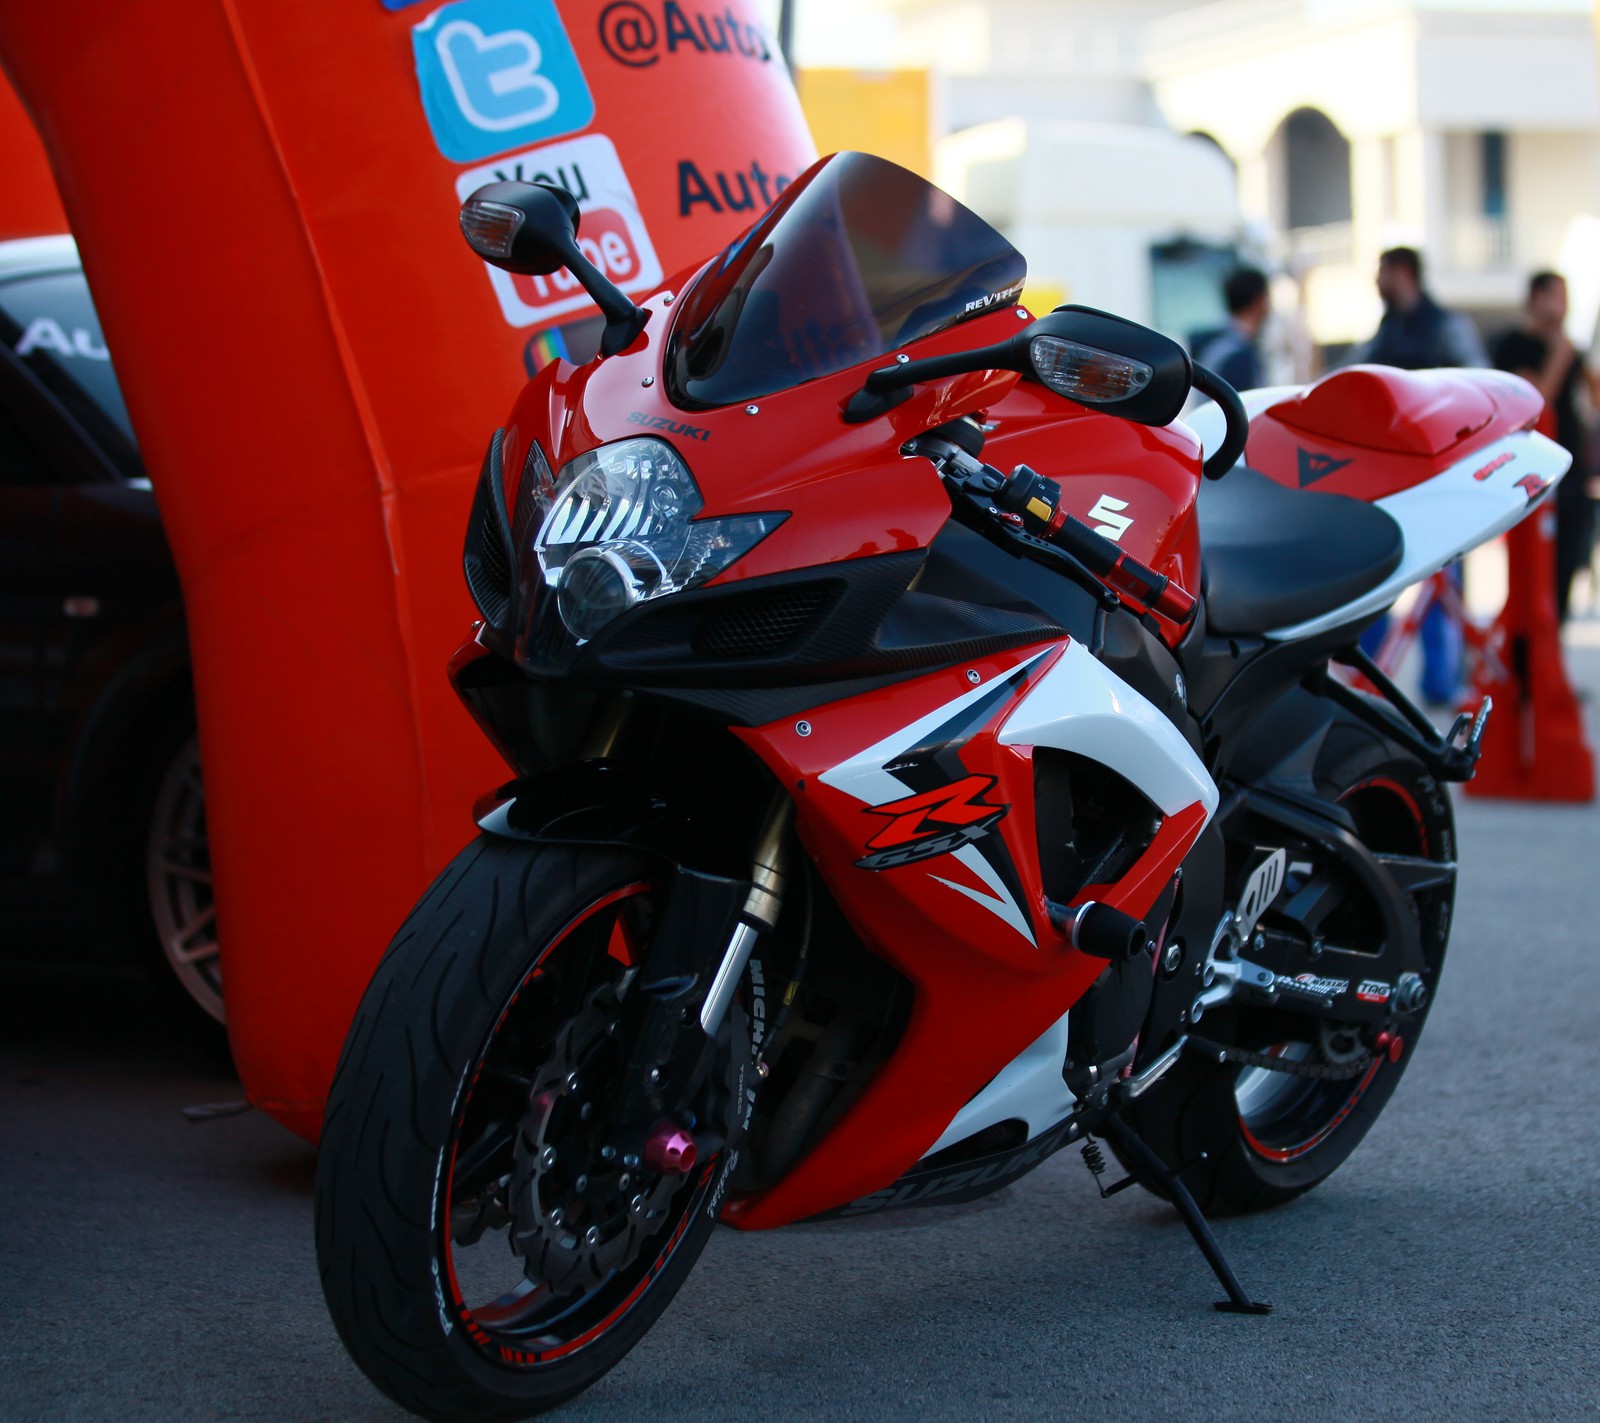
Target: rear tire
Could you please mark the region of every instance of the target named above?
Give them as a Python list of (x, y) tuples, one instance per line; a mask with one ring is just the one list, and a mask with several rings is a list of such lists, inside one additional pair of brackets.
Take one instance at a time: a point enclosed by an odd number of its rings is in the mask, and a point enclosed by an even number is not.
[[(511, 1200), (508, 1158), (477, 1172), (477, 1196), (464, 1204), (451, 1193), (493, 1125), (487, 1103), (504, 1090), (504, 1114), (522, 1121), (530, 1096), (525, 1080), (507, 1089), (502, 1080), (549, 1064), (574, 1036), (547, 1033), (568, 1002), (617, 967), (606, 955), (625, 921), (650, 923), (647, 895), (660, 889), (661, 866), (624, 850), (523, 845), (481, 837), (440, 875), (400, 931), (380, 965), (351, 1027), (328, 1102), (316, 1181), (317, 1252), (324, 1292), (340, 1337), (366, 1375), (400, 1406), (435, 1420), (514, 1419), (555, 1407), (594, 1383), (642, 1338), (685, 1279), (713, 1227), (737, 1154), (736, 1105), (726, 1118), (728, 1144), (672, 1187), (668, 1219), (628, 1263), (580, 1298), (521, 1283), (521, 1264), (481, 1222), (508, 1220), (494, 1191)], [(471, 1308), (456, 1267), (470, 1247), (463, 1279), (486, 1259), (513, 1278), (513, 1288)], [(748, 1055), (748, 1025), (739, 1012), (733, 1042)]]
[[(1426, 889), (1413, 898), (1424, 950), (1427, 1003), (1406, 1025), (1404, 1053), (1396, 1063), (1378, 1054), (1364, 1075), (1341, 1082), (1321, 1082), (1265, 1069), (1211, 1061), (1190, 1053), (1181, 1058), (1158, 1088), (1123, 1111), (1124, 1121), (1181, 1176), (1203, 1210), (1216, 1216), (1254, 1212), (1282, 1205), (1325, 1181), (1360, 1143), (1395, 1090), (1411, 1058), (1436, 992), (1448, 938), (1454, 887)], [(1320, 794), (1354, 814), (1363, 843), (1372, 849), (1449, 861), (1455, 858), (1454, 823), (1448, 793), (1415, 758), (1357, 723), (1342, 721), (1332, 729), (1320, 755), (1315, 777)], [(1307, 1015), (1294, 1015), (1314, 1044), (1318, 1023)], [(1251, 1037), (1247, 1015), (1271, 1010), (1238, 1009), (1242, 1038)], [(1149, 1189), (1161, 1194), (1153, 1181), (1139, 1177)], [(1122, 1162), (1136, 1177), (1140, 1174), (1125, 1157)]]

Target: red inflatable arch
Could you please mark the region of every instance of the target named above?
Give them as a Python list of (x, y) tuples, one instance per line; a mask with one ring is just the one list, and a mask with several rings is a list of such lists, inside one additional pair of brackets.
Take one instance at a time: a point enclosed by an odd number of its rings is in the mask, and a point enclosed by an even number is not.
[(473, 617), (458, 567), (467, 510), (482, 451), (531, 365), (584, 345), (586, 300), (559, 285), (492, 279), (456, 232), (458, 193), (493, 175), (551, 176), (579, 192), (592, 249), (621, 285), (640, 291), (728, 242), (814, 153), (787, 75), (749, 0), (452, 0), (63, 0), (0, 7), (0, 54), (47, 147), (152, 473), (184, 585), (193, 650), (233, 1049), (251, 1101), (306, 1137), (317, 1134), (324, 1094), (355, 1003), (383, 946), (428, 879), (471, 835), (470, 804), (504, 774), (448, 690), (443, 668)]

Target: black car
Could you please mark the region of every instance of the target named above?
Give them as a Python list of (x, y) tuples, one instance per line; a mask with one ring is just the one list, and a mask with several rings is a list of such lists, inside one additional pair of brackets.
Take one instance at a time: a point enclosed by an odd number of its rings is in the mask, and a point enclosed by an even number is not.
[(0, 952), (9, 957), (148, 950), (205, 1013), (221, 1022), (223, 1007), (184, 611), (178, 579), (74, 243), (66, 237), (0, 243)]

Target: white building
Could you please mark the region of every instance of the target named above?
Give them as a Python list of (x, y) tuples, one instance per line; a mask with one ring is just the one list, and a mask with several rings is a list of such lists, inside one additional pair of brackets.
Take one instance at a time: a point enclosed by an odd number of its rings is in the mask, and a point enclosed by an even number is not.
[(1422, 249), (1435, 296), (1489, 319), (1506, 321), (1520, 302), (1529, 272), (1549, 265), (1569, 268), (1589, 335), (1600, 303), (1600, 254), (1580, 238), (1600, 206), (1600, 102), (1592, 0), (1223, 0), (1187, 8), (1150, 23), (1145, 32), (1145, 68), (1163, 117), (1179, 131), (1206, 133), (1236, 161), (1244, 211), (1271, 221), (1287, 264), (1306, 273), (1307, 319), (1315, 342), (1336, 345), (1369, 335), (1379, 314), (1371, 275), (1380, 250), (1401, 243)]
[(1067, 298), (1162, 326), (1181, 337), (1221, 324), (1220, 279), (1234, 265), (1241, 224), (1231, 165), (1215, 147), (1169, 130), (1142, 73), (1144, 27), (1185, 7), (1180, 0), (877, 0), (896, 20), (891, 56), (894, 65), (927, 68), (935, 77), (936, 105), (946, 137), (937, 145), (936, 176), (943, 185), (999, 226), (1028, 258), (1032, 304)]
[[(1020, 131), (1032, 143), (1048, 131), (1064, 142), (1060, 121), (1144, 125), (1212, 139), (1236, 167), (1238, 214), (1256, 230), (1273, 233), (1268, 253), (1303, 283), (1303, 319), (1315, 344), (1337, 347), (1370, 334), (1379, 314), (1372, 276), (1378, 251), (1401, 242), (1423, 250), (1434, 294), (1494, 325), (1510, 321), (1531, 270), (1551, 265), (1566, 271), (1574, 286), (1574, 335), (1588, 341), (1600, 311), (1600, 216), (1600, 147), (1600, 99), (1593, 0), (1019, 0), (876, 0), (895, 22), (888, 58), (898, 65), (925, 65), (938, 76), (941, 125), (949, 133), (939, 172), (954, 182), (987, 166), (991, 194), (996, 175), (1028, 173), (1012, 200), (993, 209), (1038, 265), (1042, 228), (1017, 210), (1028, 203), (1055, 212), (1060, 235), (1085, 240), (1069, 219), (1127, 209), (1131, 195), (1117, 190), (1172, 181), (1165, 150), (1131, 151), (1121, 171), (1090, 160), (1095, 185), (1037, 190), (1073, 167), (1065, 158), (1024, 161), (1013, 153)], [(1151, 319), (1159, 275), (1149, 275), (1147, 302), (1130, 299), (1130, 280), (1100, 263), (1088, 287), (1062, 269), (1072, 295)], [(1214, 241), (1215, 215), (1209, 200), (1194, 219), (1195, 234)], [(1134, 206), (1161, 208), (1160, 195), (1145, 194)], [(1176, 214), (1167, 229), (1179, 237), (1185, 224)]]

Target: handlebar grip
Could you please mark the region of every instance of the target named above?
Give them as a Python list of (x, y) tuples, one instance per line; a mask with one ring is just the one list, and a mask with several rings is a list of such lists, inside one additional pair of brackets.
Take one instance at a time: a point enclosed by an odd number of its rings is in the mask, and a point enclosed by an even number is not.
[(1125, 553), (1118, 545), (1060, 507), (1060, 485), (1025, 466), (1019, 466), (994, 498), (998, 508), (1018, 516), (1042, 538), (1071, 555), (1110, 588), (1184, 626), (1193, 617), (1197, 604), (1195, 597), (1179, 585)]
[(1124, 552), (1114, 543), (1071, 515), (1058, 515), (1057, 525), (1047, 536), (1049, 540), (1089, 566), (1108, 586), (1182, 625), (1187, 624), (1194, 614), (1198, 601), (1186, 589)]

